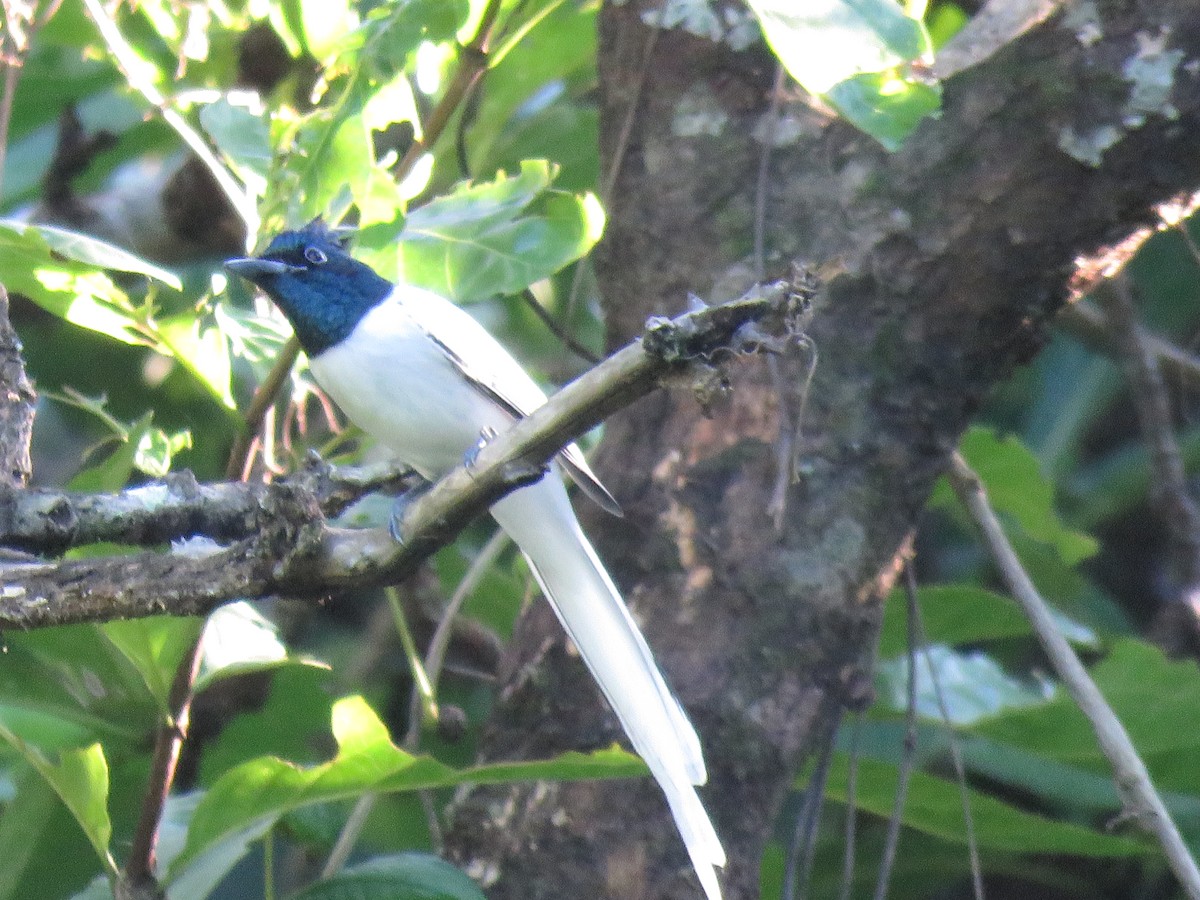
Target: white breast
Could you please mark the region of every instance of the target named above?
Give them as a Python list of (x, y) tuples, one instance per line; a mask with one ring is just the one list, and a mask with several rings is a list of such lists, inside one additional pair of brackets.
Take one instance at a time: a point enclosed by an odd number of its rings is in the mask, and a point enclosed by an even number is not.
[[(428, 478), (434, 478), (462, 462), (463, 456), (478, 440), (485, 427), (501, 431), (511, 423), (507, 415), (465, 380), (414, 317), (406, 303), (421, 304), (422, 320), (429, 319), (431, 302), (451, 308), (450, 327), (462, 326), (456, 316), (470, 317), (441, 297), (421, 291), (415, 297), (411, 289), (401, 288), (369, 312), (346, 340), (309, 360), (315, 379), (354, 423), (394, 451), (401, 461), (415, 468)], [(471, 319), (469, 324), (486, 335), (482, 328)]]

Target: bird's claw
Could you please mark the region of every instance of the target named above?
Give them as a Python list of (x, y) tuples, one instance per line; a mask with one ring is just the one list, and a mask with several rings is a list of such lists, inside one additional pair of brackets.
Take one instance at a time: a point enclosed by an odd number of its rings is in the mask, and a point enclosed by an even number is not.
[(405, 542), (402, 529), (403, 519), (409, 507), (432, 487), (432, 482), (423, 481), (395, 498), (388, 524), (388, 529), (391, 536), (396, 543), (403, 545)]
[(464, 455), (463, 462), (464, 466), (469, 470), (474, 468), (477, 462), (479, 454), (490, 441), (495, 438), (498, 432), (490, 426), (485, 426), (480, 432), (477, 442), (468, 449)]

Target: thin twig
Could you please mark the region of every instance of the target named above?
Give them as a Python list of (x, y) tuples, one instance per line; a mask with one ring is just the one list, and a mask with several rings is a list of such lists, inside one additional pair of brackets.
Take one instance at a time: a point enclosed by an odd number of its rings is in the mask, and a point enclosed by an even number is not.
[(500, 0), (491, 0), (482, 14), (474, 35), (460, 50), (457, 66), (444, 93), (423, 126), (423, 136), (411, 144), (396, 168), (395, 175), (397, 181), (403, 180), (421, 156), (435, 145), (455, 112), (470, 94), (475, 84), (488, 67), (488, 54), (492, 33), (501, 5)]
[[(400, 746), (414, 753), (419, 745), (422, 722), (427, 719), (426, 709), (437, 709), (437, 690), (447, 648), (453, 632), (453, 625), (464, 602), (473, 592), (509, 541), (505, 532), (497, 530), (481, 550), (464, 575), (447, 605), (430, 639), (423, 663), (423, 674), (432, 690), (427, 699), (414, 672), (414, 684), (410, 701), (409, 727)], [(376, 794), (365, 794), (360, 798), (344, 825), (322, 871), (322, 878), (327, 878), (338, 872), (355, 845), (369, 813), (376, 801)], [(437, 816), (426, 809), (432, 832), (438, 828)]]
[(156, 847), (161, 819), (175, 776), (180, 753), (189, 731), (191, 708), (195, 696), (194, 685), (203, 654), (203, 629), (180, 661), (173, 681), (168, 703), (169, 715), (158, 727), (150, 771), (139, 817), (134, 833), (129, 855), (122, 873), (122, 880), (136, 888), (155, 882)]
[(823, 743), (820, 755), (804, 791), (800, 809), (797, 814), (787, 855), (783, 879), (782, 900), (802, 900), (806, 895), (812, 867), (816, 842), (837, 732), (845, 708), (838, 702), (834, 721), (827, 740)]
[[(424, 660), (424, 669), (436, 695), (447, 651), (453, 632), (453, 627), (463, 605), (477, 587), (508, 543), (508, 537), (503, 531), (497, 530), (480, 551), (467, 570), (447, 604), (429, 641)], [(404, 739), (404, 746), (412, 748), (418, 745), (421, 722), (419, 714), (421, 700), (414, 685), (410, 706), (409, 728)]]
[(1091, 723), (1102, 751), (1113, 768), (1115, 784), (1127, 814), (1155, 836), (1163, 848), (1168, 862), (1190, 900), (1200, 900), (1200, 871), (1160, 795), (1156, 791), (1143, 761), (1119, 720), (1056, 625), (1049, 608), (1026, 573), (991, 507), (980, 479), (957, 452), (952, 457), (949, 477), (958, 496), (980, 529), (991, 557), (1013, 596), (1021, 606), (1050, 662), (1076, 703)]
[[(1086, 300), (1080, 299), (1064, 307), (1056, 319), (1056, 324), (1086, 344), (1111, 356), (1117, 356), (1119, 352), (1116, 339), (1119, 332), (1109, 321), (1109, 317), (1096, 305)], [(1157, 365), (1174, 379), (1193, 388), (1200, 388), (1200, 356), (1156, 335), (1148, 334), (1143, 330), (1139, 337), (1144, 350), (1156, 357)]]
[(865, 713), (860, 712), (856, 715), (851, 732), (847, 773), (846, 821), (844, 831), (842, 881), (838, 900), (850, 900), (853, 888), (855, 863), (857, 810), (856, 802), (859, 744)]
[(1177, 589), (1186, 596), (1200, 583), (1200, 508), (1192, 497), (1181, 452), (1174, 433), (1168, 392), (1154, 354), (1145, 345), (1128, 277), (1122, 274), (1108, 281), (1099, 292), (1105, 305), (1131, 390), (1143, 438), (1147, 448), (1155, 501), (1160, 519), (1170, 538), (1171, 562)]
[(4, 67), (3, 91), (0, 95), (0, 197), (2, 197), (3, 177), (7, 154), (7, 150), (14, 97), (21, 70), (20, 66), (14, 61), (0, 61), (0, 65)]
[(569, 350), (577, 356), (590, 364), (594, 365), (599, 361), (600, 357), (574, 339), (567, 331), (538, 301), (531, 290), (525, 289), (519, 295), (530, 309), (556, 338)]
[(949, 748), (959, 790), (965, 826), (965, 832), (971, 869), (974, 900), (984, 900), (982, 869), (971, 809), (965, 769), (958, 734), (951, 720), (938, 672), (928, 651), (928, 642), (921, 617), (917, 594), (917, 586), (913, 563), (910, 558), (905, 565), (904, 580), (908, 617), (915, 624), (918, 641), (933, 687), (940, 714), (947, 734)]
[[(766, 510), (773, 520), (777, 534), (781, 533), (786, 513), (788, 488), (792, 484), (797, 443), (796, 418), (791, 414), (787, 382), (779, 360), (773, 356), (767, 358), (768, 372), (778, 404), (778, 426), (774, 449), (775, 459), (775, 478)], [(785, 72), (783, 65), (778, 65), (772, 91), (765, 136), (760, 156), (755, 198), (754, 247), (756, 278), (763, 279), (765, 270), (765, 214), (770, 158)]]
[(357, 840), (379, 796), (374, 791), (360, 796), (347, 819), (321, 872), (321, 879), (328, 879), (339, 872), (352, 851)]
[(895, 800), (889, 823), (873, 900), (886, 900), (898, 847), (907, 792), (916, 757), (917, 745), (917, 687), (916, 658), (918, 637), (914, 618), (909, 615), (907, 626), (907, 673), (904, 751), (899, 769)]

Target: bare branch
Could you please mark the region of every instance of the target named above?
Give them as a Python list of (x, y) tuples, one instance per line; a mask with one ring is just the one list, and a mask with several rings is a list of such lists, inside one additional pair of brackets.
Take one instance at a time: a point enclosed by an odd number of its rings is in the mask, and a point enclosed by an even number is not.
[(1170, 560), (1176, 584), (1171, 587), (1189, 596), (1200, 582), (1200, 508), (1191, 494), (1182, 454), (1174, 432), (1169, 396), (1155, 352), (1144, 338), (1128, 279), (1123, 273), (1105, 284), (1101, 295), (1131, 390), (1151, 468), (1154, 500), (1161, 520), (1170, 540)]
[[(264, 500), (270, 489), (264, 484), (229, 483), (201, 484), (187, 471), (171, 474), (167, 478), (111, 494), (83, 494), (43, 489), (11, 492), (0, 507), (0, 546), (38, 553), (58, 553), (70, 547), (99, 542), (151, 546), (197, 535), (228, 542), (249, 537), (259, 531)], [(337, 468), (315, 460), (282, 481), (311, 494), (325, 516), (334, 517), (355, 501), (370, 492), (399, 492), (411, 486), (412, 470), (392, 464)]]
[(410, 506), (400, 526), (406, 542), (398, 546), (384, 529), (350, 530), (326, 526), (315, 492), (303, 483), (282, 482), (267, 486), (257, 509), (255, 533), (226, 547), (186, 547), (168, 552), (51, 563), (25, 560), (0, 563), (0, 628), (24, 628), (160, 614), (199, 615), (230, 599), (281, 594), (304, 597), (323, 596), (345, 587), (397, 582), (508, 492), (543, 476), (545, 463), (565, 444), (657, 386), (659, 379), (685, 371), (693, 364), (744, 351), (745, 327), (758, 322), (748, 345), (760, 347), (763, 326), (787, 337), (810, 303), (811, 287), (795, 290), (784, 282), (752, 291), (737, 301), (650, 323), (642, 339), (631, 344), (563, 389), (542, 407), (485, 446), (471, 468), (458, 467)]
[[(1104, 311), (1088, 300), (1080, 299), (1065, 306), (1059, 314), (1057, 324), (1090, 347), (1112, 356), (1120, 353), (1114, 338), (1117, 333)], [(1200, 357), (1193, 353), (1161, 337), (1147, 333), (1143, 330), (1139, 340), (1147, 351), (1157, 358), (1157, 364), (1164, 372), (1180, 382), (1195, 388), (1200, 386)]]
[(994, 562), (1010, 591), (1031, 623), (1044, 650), (1070, 694), (1092, 725), (1103, 753), (1113, 767), (1115, 784), (1126, 810), (1139, 824), (1155, 836), (1163, 848), (1169, 864), (1189, 897), (1200, 900), (1200, 872), (1161, 797), (1155, 789), (1145, 765), (1121, 723), (1054, 622), (1049, 608), (1024, 570), (991, 507), (981, 481), (957, 452), (952, 457), (949, 476), (955, 491), (978, 525)]

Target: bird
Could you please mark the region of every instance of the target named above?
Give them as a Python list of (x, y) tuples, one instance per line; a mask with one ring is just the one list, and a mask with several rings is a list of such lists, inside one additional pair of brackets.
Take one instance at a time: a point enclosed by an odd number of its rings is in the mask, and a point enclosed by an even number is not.
[[(505, 348), (473, 317), (442, 295), (413, 285), (391, 283), (348, 252), (347, 235), (318, 221), (276, 235), (259, 256), (228, 260), (226, 268), (260, 288), (283, 311), (308, 358), (311, 375), (351, 421), (431, 482), (464, 462), (488, 435), (500, 432), (547, 401), (545, 393)], [(588, 465), (577, 445), (563, 447), (544, 477), (505, 496), (490, 508), (491, 515), (522, 551), (537, 582), (626, 732), (663, 792), (707, 900), (721, 900), (716, 868), (726, 865), (725, 851), (696, 789), (708, 780), (701, 744), (684, 708), (673, 694), (619, 592), (578, 523), (561, 476), (564, 471), (587, 496), (617, 515), (619, 506)]]

